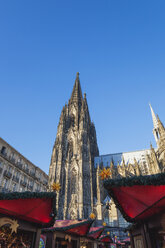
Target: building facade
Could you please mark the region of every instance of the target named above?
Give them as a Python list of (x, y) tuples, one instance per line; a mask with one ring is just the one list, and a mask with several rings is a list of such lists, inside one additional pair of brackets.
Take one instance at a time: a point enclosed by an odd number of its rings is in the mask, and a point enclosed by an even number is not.
[(3, 192), (11, 192), (16, 191), (20, 192), (27, 191), (33, 191), (38, 192), (43, 191), (47, 191), (48, 187), (48, 175), (43, 171), (28, 160), (10, 145), (4, 140), (0, 137), (0, 191)]
[(94, 163), (94, 157), (99, 154), (96, 137), (96, 133), (94, 123), (91, 121), (87, 102), (86, 95), (82, 96), (82, 94), (79, 77), (79, 72), (77, 75), (70, 100), (64, 107), (62, 111), (58, 127), (55, 143), (53, 148), (49, 172), (49, 188), (51, 191), (51, 185), (55, 182), (61, 184), (61, 189), (57, 197), (57, 203), (58, 219), (69, 219), (88, 218), (93, 209), (94, 199), (96, 196), (96, 181)]

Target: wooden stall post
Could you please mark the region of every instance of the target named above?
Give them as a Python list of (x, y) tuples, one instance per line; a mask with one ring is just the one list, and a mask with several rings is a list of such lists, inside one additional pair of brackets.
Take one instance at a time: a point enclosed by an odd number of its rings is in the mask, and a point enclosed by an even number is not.
[(41, 229), (38, 229), (36, 235), (35, 244), (35, 248), (38, 248), (39, 246), (40, 239)]

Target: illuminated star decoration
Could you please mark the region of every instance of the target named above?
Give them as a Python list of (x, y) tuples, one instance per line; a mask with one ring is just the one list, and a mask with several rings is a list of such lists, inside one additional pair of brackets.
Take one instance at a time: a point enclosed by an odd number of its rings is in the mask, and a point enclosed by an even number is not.
[(103, 222), (102, 225), (105, 226), (106, 226), (106, 222)]
[(107, 232), (107, 235), (110, 235), (110, 232)]
[(13, 233), (13, 232), (17, 233), (17, 229), (19, 225), (16, 219), (15, 221), (14, 219), (13, 224), (12, 226), (11, 224), (11, 233)]
[(55, 181), (51, 186), (52, 190), (55, 191), (59, 191), (61, 187), (59, 183), (55, 183)]
[(96, 217), (94, 213), (91, 213), (89, 217), (91, 218), (89, 219), (95, 219)]
[(103, 168), (100, 173), (101, 174), (99, 174), (102, 180), (109, 178), (110, 178), (111, 174), (112, 174), (110, 170), (110, 168), (105, 169), (107, 168)]

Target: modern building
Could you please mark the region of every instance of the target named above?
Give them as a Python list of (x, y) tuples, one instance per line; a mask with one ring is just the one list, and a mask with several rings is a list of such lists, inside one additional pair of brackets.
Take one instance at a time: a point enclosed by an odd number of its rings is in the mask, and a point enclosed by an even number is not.
[(43, 191), (47, 191), (48, 185), (48, 175), (43, 171), (27, 159), (15, 149), (4, 140), (0, 137), (0, 191), (3, 192), (11, 192), (16, 191), (20, 192), (27, 191), (33, 191), (38, 192)]

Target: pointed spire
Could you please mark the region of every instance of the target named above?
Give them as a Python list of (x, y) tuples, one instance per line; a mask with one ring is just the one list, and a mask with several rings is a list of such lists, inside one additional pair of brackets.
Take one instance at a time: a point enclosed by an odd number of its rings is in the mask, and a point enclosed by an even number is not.
[(157, 119), (159, 131), (159, 132), (161, 138), (164, 133), (165, 135), (165, 129), (163, 124), (160, 120), (158, 115), (157, 114)]
[(149, 104), (150, 108), (153, 122), (153, 125), (155, 130), (158, 129), (158, 121), (152, 107), (150, 103)]
[(80, 103), (82, 102), (82, 93), (79, 77), (79, 72), (77, 72), (76, 77), (75, 83), (73, 89), (70, 101), (71, 103), (75, 102)]

